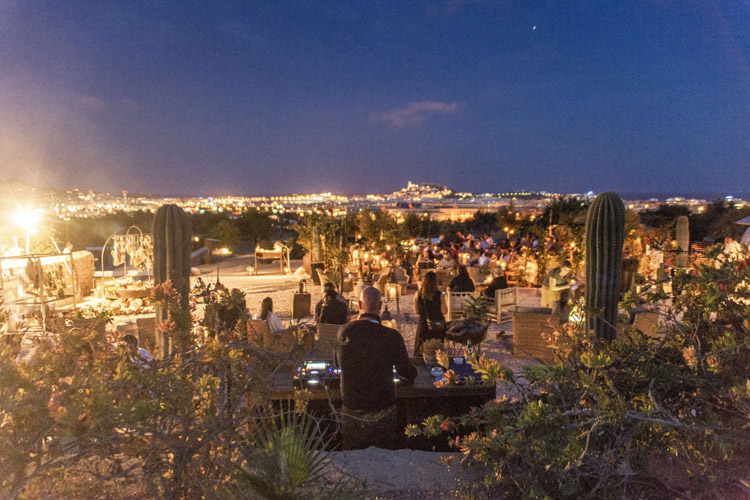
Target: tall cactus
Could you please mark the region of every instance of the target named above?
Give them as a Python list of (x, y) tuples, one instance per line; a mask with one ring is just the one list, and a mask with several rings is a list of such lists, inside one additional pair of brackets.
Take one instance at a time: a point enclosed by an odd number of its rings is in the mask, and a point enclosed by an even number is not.
[(316, 262), (322, 262), (322, 246), (321, 237), (320, 226), (317, 222), (313, 229), (313, 260)]
[[(183, 210), (178, 205), (168, 204), (160, 207), (155, 214), (152, 226), (154, 257), (154, 280), (157, 285), (169, 280), (180, 295), (180, 305), (182, 309), (187, 311), (189, 306), (190, 272), (190, 258), (192, 247), (192, 231), (189, 219)], [(163, 333), (157, 331), (157, 347), (162, 357), (167, 356), (170, 352), (169, 341)], [(158, 308), (156, 314), (157, 325), (168, 317), (168, 311)]]
[(683, 269), (687, 268), (689, 265), (689, 245), (690, 241), (689, 226), (689, 220), (687, 216), (680, 216), (677, 220), (676, 229), (677, 253), (677, 267)]
[(622, 262), (622, 254), (624, 241), (625, 211), (623, 203), (619, 196), (613, 192), (606, 192), (597, 196), (589, 208), (586, 221), (586, 310), (588, 327), (593, 329), (598, 338), (610, 341), (616, 337), (616, 325)]

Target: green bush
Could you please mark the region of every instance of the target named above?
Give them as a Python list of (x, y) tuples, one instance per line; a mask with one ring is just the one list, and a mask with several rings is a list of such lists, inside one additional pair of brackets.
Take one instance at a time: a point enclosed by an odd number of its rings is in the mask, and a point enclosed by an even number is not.
[(410, 434), (424, 433), (433, 436), (450, 431), (449, 441), (463, 454), (462, 461), (487, 466), (486, 486), (502, 490), (506, 498), (701, 498), (719, 494), (735, 480), (747, 480), (746, 456), (750, 448), (750, 258), (739, 261), (712, 259), (692, 273), (681, 273), (674, 281), (678, 291), (656, 339), (631, 328), (609, 343), (599, 341), (581, 325), (571, 324), (556, 332), (552, 341), (559, 363), (526, 367), (523, 378), (514, 378), (518, 397), (499, 399), (466, 416), (447, 421), (428, 419), (421, 428), (408, 428)]
[[(132, 347), (114, 336), (97, 343), (99, 333), (76, 327), (41, 340), (30, 362), (17, 361), (15, 345), (5, 342), (0, 344), (0, 498), (69, 498), (117, 496), (133, 498), (246, 498), (248, 484), (235, 476), (237, 466), (254, 466), (247, 459), (260, 460), (279, 455), (256, 430), (256, 416), (273, 414), (270, 400), (272, 375), (289, 357), (244, 341), (237, 331), (216, 331), (217, 322), (172, 316), (160, 326), (178, 348), (169, 360), (144, 361)], [(153, 297), (164, 305), (180, 302), (175, 292), (164, 283)], [(321, 492), (327, 489), (311, 480), (305, 482), (306, 491)], [(222, 307), (240, 306), (229, 297), (222, 300)], [(245, 323), (248, 311), (242, 310), (240, 323)]]

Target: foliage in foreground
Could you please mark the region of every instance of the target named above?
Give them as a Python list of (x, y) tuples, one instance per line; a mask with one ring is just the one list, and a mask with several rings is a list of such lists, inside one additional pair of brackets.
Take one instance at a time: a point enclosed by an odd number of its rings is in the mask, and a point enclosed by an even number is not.
[[(301, 427), (291, 420), (281, 420), (279, 446), (269, 434), (258, 431), (259, 416), (275, 418), (269, 401), (271, 376), (294, 353), (280, 353), (260, 348), (244, 330), (245, 320), (236, 331), (225, 329), (213, 306), (206, 309), (211, 321), (195, 322), (194, 337), (185, 339), (179, 317), (160, 325), (179, 349), (170, 360), (145, 362), (127, 343), (113, 337), (103, 341), (97, 332), (73, 328), (40, 342), (31, 361), (16, 360), (18, 347), (5, 341), (0, 347), (0, 498), (31, 498), (53, 496), (68, 498), (119, 496), (125, 498), (296, 498), (300, 491), (321, 495), (331, 489), (319, 483), (321, 454), (311, 455), (307, 446), (320, 441), (318, 428), (311, 425)], [(262, 479), (286, 484), (285, 495), (270, 494), (236, 475), (238, 466)], [(283, 457), (290, 463), (307, 456), (307, 469), (267, 469), (259, 465)], [(170, 302), (175, 292), (158, 286), (154, 299)], [(350, 489), (340, 486), (334, 489), (337, 494), (347, 493)], [(226, 297), (214, 297), (217, 304), (226, 303)]]
[(487, 486), (500, 489), (507, 498), (677, 498), (721, 497), (722, 488), (738, 488), (747, 492), (747, 469), (744, 460), (750, 448), (750, 260), (731, 262), (711, 260), (691, 274), (681, 274), (676, 280), (677, 292), (666, 321), (658, 327), (658, 338), (636, 330), (622, 333), (612, 343), (601, 343), (580, 326), (572, 325), (556, 333), (553, 340), (559, 363), (526, 367), (523, 380), (509, 379), (519, 392), (518, 398), (497, 400), (469, 414), (453, 420), (435, 416), (407, 429), (407, 433), (435, 436), (450, 432), (450, 441), (462, 455), (461, 462), (485, 465)]

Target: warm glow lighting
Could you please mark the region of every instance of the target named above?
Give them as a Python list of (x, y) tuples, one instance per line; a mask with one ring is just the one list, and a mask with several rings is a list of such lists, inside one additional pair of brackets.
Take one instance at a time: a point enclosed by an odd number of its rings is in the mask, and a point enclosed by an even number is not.
[(222, 254), (226, 255), (230, 253), (229, 249), (225, 247), (220, 250)]
[(31, 229), (36, 225), (39, 220), (38, 216), (35, 212), (28, 210), (23, 210), (14, 214), (13, 219), (16, 224), (27, 229)]
[(30, 234), (36, 231), (35, 226), (39, 220), (38, 216), (35, 212), (28, 210), (23, 210), (16, 213), (13, 218), (16, 224), (25, 228), (26, 234), (26, 254), (30, 254)]
[(388, 289), (389, 297), (393, 299), (397, 298), (397, 293), (398, 291), (396, 286), (394, 285), (392, 285), (388, 287)]
[(194, 236), (193, 241), (195, 242), (199, 242), (200, 240), (201, 239), (197, 236)]

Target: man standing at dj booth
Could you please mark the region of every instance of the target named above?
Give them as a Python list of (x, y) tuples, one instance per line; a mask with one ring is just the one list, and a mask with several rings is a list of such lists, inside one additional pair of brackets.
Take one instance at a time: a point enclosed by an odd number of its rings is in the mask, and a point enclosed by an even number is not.
[(371, 446), (393, 450), (396, 446), (397, 426), (395, 387), (393, 377), (394, 365), (398, 375), (410, 384), (417, 377), (417, 370), (410, 362), (404, 341), (399, 332), (381, 324), (380, 311), (382, 304), (380, 292), (375, 287), (366, 287), (360, 295), (360, 315), (358, 319), (342, 326), (338, 333), (339, 346), (337, 354), (341, 370), (342, 415), (341, 419), (344, 450), (361, 449)]

